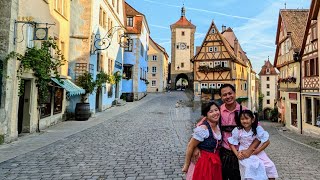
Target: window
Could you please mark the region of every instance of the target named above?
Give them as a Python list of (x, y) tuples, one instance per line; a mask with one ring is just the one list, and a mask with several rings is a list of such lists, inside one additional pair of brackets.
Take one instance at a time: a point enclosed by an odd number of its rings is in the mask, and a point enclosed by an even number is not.
[(110, 59), (108, 59), (108, 73), (109, 75), (113, 74), (113, 73), (114, 67), (113, 69), (114, 65), (113, 62), (114, 64), (114, 60)]
[(206, 88), (208, 88), (208, 84), (206, 83), (201, 83), (201, 89)]
[(41, 109), (41, 113), (40, 118), (44, 118), (50, 116), (51, 116), (51, 108), (52, 92), (52, 87), (49, 87), (48, 90), (49, 92), (47, 93), (49, 93), (47, 97), (43, 99), (39, 99), (41, 106), (40, 105)]
[(310, 69), (310, 76), (316, 75), (315, 74), (315, 70), (314, 72), (315, 66), (314, 68), (315, 62), (314, 64), (314, 59), (310, 59), (310, 66), (311, 64)]
[(184, 63), (181, 63), (181, 68), (184, 68)]
[(140, 54), (143, 58), (144, 54), (144, 47), (141, 41)]
[(156, 73), (157, 71), (157, 67), (153, 66), (152, 69), (152, 73)]
[(106, 24), (107, 26), (106, 21), (106, 12), (102, 9), (104, 8), (100, 7), (99, 16), (99, 25), (104, 28), (106, 28)]
[(221, 61), (221, 67), (228, 67), (228, 65), (227, 61)]
[(151, 86), (155, 87), (156, 85), (156, 80), (152, 80), (151, 83), (152, 81)]
[(270, 77), (266, 77), (266, 80), (269, 81), (270, 81)]
[(97, 67), (96, 65), (97, 69), (96, 68), (97, 72), (99, 72), (103, 70), (103, 65), (104, 57), (101, 53), (97, 53)]
[(209, 62), (209, 67), (212, 68), (213, 68), (213, 62)]
[(181, 33), (182, 36), (185, 36), (185, 32), (183, 30)]
[(119, 7), (120, 5), (119, 0), (117, 0), (117, 13), (119, 13)]
[(127, 17), (127, 26), (132, 27), (133, 27), (133, 17)]
[(210, 52), (214, 52), (214, 47), (209, 47), (208, 50)]
[(218, 89), (224, 84), (219, 83), (217, 83), (217, 89)]
[(316, 58), (315, 63), (315, 75), (319, 75), (319, 62), (318, 58)]
[(215, 29), (212, 29), (211, 32), (214, 33), (215, 33)]
[(128, 42), (127, 48), (126, 46), (124, 49), (125, 51), (132, 52), (133, 43), (133, 39), (129, 39)]
[(270, 104), (270, 100), (267, 100), (266, 103), (269, 104)]
[(209, 88), (216, 89), (216, 84), (214, 83), (209, 83)]
[(270, 91), (267, 91), (266, 94), (266, 96), (270, 96)]
[(55, 88), (54, 97), (54, 107), (53, 114), (61, 113), (62, 111), (63, 94), (64, 90), (61, 88), (57, 87)]
[(266, 74), (270, 74), (270, 68), (267, 68), (266, 70)]
[(112, 0), (112, 5), (114, 8), (115, 4), (115, 0)]
[(157, 56), (155, 55), (153, 55), (152, 58), (153, 61), (156, 61), (157, 60)]
[(132, 79), (132, 67), (134, 66), (130, 65), (124, 65), (123, 68), (123, 78), (126, 79)]
[(55, 10), (59, 12), (61, 15), (66, 16), (66, 11), (67, 13), (66, 8), (66, 0), (55, 0)]
[(214, 63), (214, 67), (219, 66), (220, 65), (220, 61), (215, 61)]
[(247, 83), (244, 83), (244, 90), (247, 90)]
[(266, 84), (266, 87), (269, 88), (270, 88), (270, 84)]

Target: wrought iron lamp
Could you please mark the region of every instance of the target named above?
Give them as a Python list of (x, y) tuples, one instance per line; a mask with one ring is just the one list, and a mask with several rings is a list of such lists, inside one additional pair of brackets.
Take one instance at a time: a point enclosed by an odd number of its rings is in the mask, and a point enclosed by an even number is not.
[[(115, 33), (121, 30), (125, 31), (125, 28), (121, 26), (114, 26), (107, 32), (105, 36), (101, 37), (100, 34), (96, 34), (94, 38), (94, 43), (95, 51), (108, 49), (110, 46), (112, 42), (113, 37)], [(119, 35), (119, 42), (120, 47), (124, 48), (128, 47), (128, 42), (130, 38), (127, 33), (123, 33)]]

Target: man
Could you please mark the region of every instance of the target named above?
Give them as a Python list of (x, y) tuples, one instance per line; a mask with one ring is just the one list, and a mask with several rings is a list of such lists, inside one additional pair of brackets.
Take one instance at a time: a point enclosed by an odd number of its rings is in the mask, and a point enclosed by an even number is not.
[[(232, 130), (236, 127), (236, 123), (235, 118), (238, 118), (241, 110), (248, 109), (242, 106), (236, 102), (235, 96), (236, 98), (235, 87), (230, 84), (224, 84), (220, 87), (219, 94), (223, 102), (224, 103), (220, 106), (221, 118), (221, 130), (223, 139), (222, 140), (222, 146), (220, 150), (220, 155), (222, 166), (222, 172), (223, 180), (241, 180), (240, 174), (238, 160), (237, 156), (232, 152), (229, 146), (228, 139), (231, 135)], [(250, 146), (247, 150), (240, 152), (242, 157), (243, 158), (247, 158), (253, 153), (255, 149), (261, 142), (256, 139)], [(195, 161), (200, 155), (200, 150), (196, 149), (193, 154)]]

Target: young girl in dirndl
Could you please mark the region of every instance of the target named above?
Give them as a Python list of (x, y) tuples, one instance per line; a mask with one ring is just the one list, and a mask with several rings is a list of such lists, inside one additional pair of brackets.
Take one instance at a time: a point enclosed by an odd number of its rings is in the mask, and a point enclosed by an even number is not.
[[(278, 174), (276, 168), (274, 164), (263, 150), (270, 144), (268, 132), (263, 129), (258, 123), (255, 119), (252, 111), (248, 110), (243, 110), (240, 115), (240, 119), (237, 120), (237, 126), (239, 127), (234, 128), (232, 132), (232, 136), (228, 138), (229, 143), (232, 150), (239, 159), (239, 166), (241, 177), (241, 179), (246, 180), (244, 179), (251, 180), (265, 180), (269, 179), (270, 180), (278, 178)], [(262, 143), (254, 152), (249, 158), (244, 159), (239, 151), (247, 149), (256, 138)], [(235, 149), (238, 144), (239, 146), (239, 150)]]
[[(182, 171), (186, 173), (186, 180), (222, 180), (222, 176), (221, 163), (218, 151), (218, 146), (220, 145), (221, 137), (221, 133), (218, 124), (220, 117), (220, 112), (219, 107), (215, 102), (210, 102), (204, 110), (203, 108), (202, 115), (206, 117), (206, 118), (201, 125), (195, 128), (191, 140), (189, 141), (186, 153), (185, 162)], [(197, 147), (200, 149), (201, 155), (196, 163), (196, 164), (191, 163), (191, 158), (193, 151)]]

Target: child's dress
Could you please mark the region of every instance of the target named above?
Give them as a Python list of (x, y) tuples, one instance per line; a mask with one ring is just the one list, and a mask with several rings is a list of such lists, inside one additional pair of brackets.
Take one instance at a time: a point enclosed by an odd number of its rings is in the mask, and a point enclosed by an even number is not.
[[(264, 151), (261, 151), (260, 153), (256, 155), (252, 155), (248, 158), (241, 160), (239, 160), (239, 166), (241, 177), (241, 179), (260, 180), (265, 180), (269, 178), (278, 178), (278, 176), (276, 168), (273, 162), (272, 162)], [(239, 151), (248, 149), (249, 147), (256, 138), (261, 142), (261, 144), (265, 142), (269, 139), (269, 134), (260, 126), (258, 126), (256, 130), (257, 130), (257, 134), (253, 136), (253, 134), (252, 129), (248, 132), (243, 129), (234, 128), (232, 132), (232, 136), (228, 138), (229, 143), (235, 145), (240, 145), (239, 147)]]
[(219, 155), (217, 148), (221, 139), (221, 134), (218, 135), (213, 132), (208, 122), (204, 120), (203, 125), (206, 125), (208, 129), (205, 129), (201, 127), (200, 126), (194, 129), (193, 138), (194, 138), (200, 142), (198, 146), (200, 150), (200, 156), (196, 164), (191, 163), (187, 172), (186, 177), (187, 180), (222, 180), (222, 174), (221, 163)]

